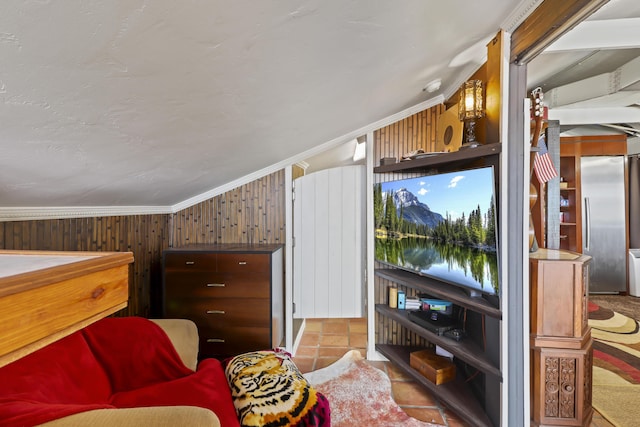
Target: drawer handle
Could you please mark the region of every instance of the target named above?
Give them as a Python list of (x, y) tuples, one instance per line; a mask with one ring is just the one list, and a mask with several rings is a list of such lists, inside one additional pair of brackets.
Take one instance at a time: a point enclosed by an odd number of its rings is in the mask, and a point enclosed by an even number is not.
[(194, 265), (195, 263), (195, 261), (186, 261), (185, 264), (188, 265)]
[(211, 343), (224, 343), (225, 341), (224, 339), (216, 338), (210, 338), (206, 340), (208, 341), (206, 342)]
[(241, 265), (246, 265), (247, 263), (247, 261), (239, 261), (238, 264)]
[(224, 287), (227, 286), (223, 283), (209, 283), (208, 282), (207, 287)]
[(209, 314), (225, 314), (225, 311), (223, 310), (207, 310), (206, 313)]

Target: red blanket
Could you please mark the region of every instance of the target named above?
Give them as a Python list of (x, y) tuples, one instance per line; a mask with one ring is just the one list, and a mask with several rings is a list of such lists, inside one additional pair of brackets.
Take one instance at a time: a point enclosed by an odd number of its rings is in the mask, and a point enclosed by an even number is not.
[(224, 372), (220, 363), (214, 359), (203, 360), (195, 373), (184, 366), (166, 334), (154, 323), (142, 318), (129, 317), (104, 319), (0, 369), (0, 426), (32, 426), (76, 413), (101, 408), (119, 408), (180, 405), (197, 406), (213, 410), (225, 427), (239, 425)]

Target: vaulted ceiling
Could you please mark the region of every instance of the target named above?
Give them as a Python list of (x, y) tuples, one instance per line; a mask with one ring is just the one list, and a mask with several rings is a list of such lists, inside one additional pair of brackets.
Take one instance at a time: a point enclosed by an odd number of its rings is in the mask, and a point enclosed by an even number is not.
[[(244, 178), (259, 175), (361, 135), (378, 122), (408, 109), (439, 103), (454, 92), (484, 59), (485, 45), (501, 27), (509, 29), (530, 10), (537, 1), (504, 0), (427, 2), (420, 0), (403, 0), (398, 2), (281, 0), (276, 1), (164, 0), (3, 0), (0, 4), (0, 145), (0, 208), (91, 206), (136, 206), (170, 210), (218, 191)], [(422, 91), (426, 85), (439, 79), (441, 83), (435, 92)]]
[(531, 62), (528, 67), (528, 83), (531, 88), (541, 86), (545, 94), (545, 102), (549, 108), (549, 118), (559, 120), (564, 132), (569, 134), (626, 133), (631, 136), (638, 136), (640, 132), (640, 3), (636, 0), (611, 0), (587, 19), (562, 37)]

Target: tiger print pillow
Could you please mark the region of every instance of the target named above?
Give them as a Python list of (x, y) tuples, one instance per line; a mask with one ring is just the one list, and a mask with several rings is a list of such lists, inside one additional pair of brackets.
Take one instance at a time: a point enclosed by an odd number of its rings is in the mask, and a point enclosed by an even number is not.
[(225, 373), (231, 390), (235, 408), (241, 427), (313, 426), (330, 426), (330, 410), (329, 403), (323, 395), (315, 390), (303, 376), (291, 359), (289, 353), (281, 350), (251, 352), (239, 355), (229, 360), (226, 365)]

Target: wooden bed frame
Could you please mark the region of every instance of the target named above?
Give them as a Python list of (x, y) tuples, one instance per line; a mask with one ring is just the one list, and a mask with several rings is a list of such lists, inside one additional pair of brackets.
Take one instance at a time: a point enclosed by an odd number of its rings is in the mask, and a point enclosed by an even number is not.
[(126, 307), (129, 293), (129, 266), (133, 261), (133, 254), (129, 252), (73, 252), (0, 250), (0, 367), (5, 365)]

